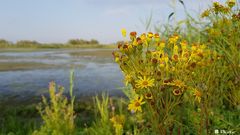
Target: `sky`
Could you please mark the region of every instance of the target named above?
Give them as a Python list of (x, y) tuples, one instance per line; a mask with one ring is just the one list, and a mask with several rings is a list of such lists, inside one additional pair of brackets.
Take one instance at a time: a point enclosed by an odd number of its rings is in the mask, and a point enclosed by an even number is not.
[[(184, 19), (184, 10), (180, 3), (177, 1), (174, 7), (173, 0), (0, 0), (0, 39), (5, 39), (9, 41), (15, 42), (19, 40), (33, 40), (44, 43), (64, 43), (71, 39), (84, 39), (88, 40), (92, 39), (96, 39), (102, 43), (114, 43), (123, 39), (121, 35), (121, 29), (124, 28), (129, 32), (131, 31), (144, 32), (146, 31), (144, 21), (145, 23), (152, 13), (152, 25), (160, 25), (166, 22), (169, 14), (175, 10), (177, 20)], [(195, 16), (202, 11), (207, 8), (212, 1), (224, 2), (226, 0), (183, 0), (189, 12), (194, 16)]]

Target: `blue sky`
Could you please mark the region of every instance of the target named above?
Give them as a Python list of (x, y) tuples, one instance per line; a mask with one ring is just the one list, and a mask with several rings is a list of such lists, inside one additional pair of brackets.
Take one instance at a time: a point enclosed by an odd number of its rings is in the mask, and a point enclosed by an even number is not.
[[(145, 32), (144, 25), (140, 20), (146, 20), (152, 12), (153, 18), (152, 24), (160, 24), (166, 22), (168, 15), (173, 11), (172, 4), (172, 0), (0, 0), (0, 39), (4, 39), (15, 42), (18, 40), (35, 40), (41, 42), (52, 42), (63, 43), (72, 38), (92, 39), (93, 38), (98, 40), (102, 43), (112, 43), (122, 39), (120, 32), (121, 28), (125, 28), (129, 31)], [(207, 8), (210, 3), (215, 0), (183, 0), (188, 8), (189, 12), (194, 15)], [(177, 12), (177, 18), (180, 19), (184, 17), (183, 8), (177, 1), (177, 5), (175, 8)], [(225, 0), (217, 0), (222, 2)]]

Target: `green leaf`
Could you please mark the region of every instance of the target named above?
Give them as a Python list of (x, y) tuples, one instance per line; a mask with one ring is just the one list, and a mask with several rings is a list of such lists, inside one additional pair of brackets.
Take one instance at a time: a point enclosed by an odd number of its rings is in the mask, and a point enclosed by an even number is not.
[(168, 22), (174, 14), (174, 12), (173, 12), (171, 13), (170, 13), (168, 17)]
[(185, 8), (185, 4), (184, 4), (183, 0), (179, 0), (179, 1)]

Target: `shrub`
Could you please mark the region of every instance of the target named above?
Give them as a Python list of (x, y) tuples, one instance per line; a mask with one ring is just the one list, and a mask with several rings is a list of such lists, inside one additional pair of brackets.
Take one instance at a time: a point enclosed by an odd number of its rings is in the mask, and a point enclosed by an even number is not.
[(64, 88), (62, 86), (58, 87), (56, 85), (54, 82), (50, 82), (49, 86), (50, 102), (49, 104), (47, 100), (44, 96), (42, 100), (42, 104), (38, 105), (38, 109), (43, 120), (43, 124), (40, 129), (40, 130), (34, 132), (33, 134), (36, 135), (70, 135), (74, 134), (75, 130), (74, 119), (75, 119), (74, 112), (74, 98), (72, 93), (73, 85), (73, 72), (71, 73), (70, 86), (70, 94), (71, 100), (69, 103), (68, 98), (63, 95)]

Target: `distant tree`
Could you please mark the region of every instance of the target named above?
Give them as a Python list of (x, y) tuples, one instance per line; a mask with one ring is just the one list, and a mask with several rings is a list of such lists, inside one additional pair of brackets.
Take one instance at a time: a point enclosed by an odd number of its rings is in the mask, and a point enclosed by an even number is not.
[(93, 39), (91, 39), (90, 44), (99, 44), (99, 42), (97, 40)]
[(0, 44), (9, 44), (9, 42), (8, 41), (4, 39), (0, 39)]
[(68, 44), (73, 45), (84, 45), (88, 44), (86, 45), (91, 44), (99, 44), (99, 42), (97, 40), (93, 39), (89, 41), (88, 40), (78, 39), (70, 39), (68, 42)]
[(0, 47), (6, 47), (12, 44), (12, 43), (4, 39), (0, 39)]
[(39, 45), (41, 44), (36, 41), (24, 40), (19, 40), (21, 41), (17, 41), (16, 45), (19, 47), (34, 47)]
[(78, 39), (70, 39), (68, 42), (68, 44), (75, 45), (79, 43)]

